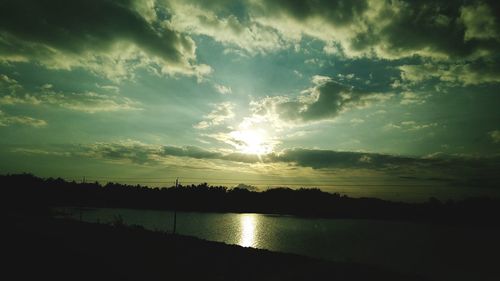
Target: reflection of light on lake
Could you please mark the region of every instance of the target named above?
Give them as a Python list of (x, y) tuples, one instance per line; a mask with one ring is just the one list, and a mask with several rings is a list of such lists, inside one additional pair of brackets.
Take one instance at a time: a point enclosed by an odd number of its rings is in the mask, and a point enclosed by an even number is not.
[(255, 239), (256, 218), (254, 214), (242, 214), (240, 220), (240, 230), (241, 228), (240, 240), (238, 244), (244, 247), (254, 247)]

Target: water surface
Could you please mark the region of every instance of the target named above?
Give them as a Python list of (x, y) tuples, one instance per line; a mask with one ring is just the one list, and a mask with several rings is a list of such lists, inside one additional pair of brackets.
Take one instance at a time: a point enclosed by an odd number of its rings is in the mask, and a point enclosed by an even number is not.
[[(437, 280), (495, 280), (491, 275), (495, 273), (497, 254), (500, 250), (498, 239), (500, 231), (496, 229), (459, 227), (405, 222), (366, 220), (334, 219), (309, 219), (290, 216), (281, 216), (260, 214), (212, 213), (181, 212), (177, 213), (177, 233), (225, 243), (299, 254), (336, 261), (347, 261), (378, 265), (393, 270), (408, 273), (416, 273)], [(147, 229), (171, 232), (173, 228), (173, 213), (168, 211), (117, 209), (65, 209), (75, 218), (90, 222), (111, 223), (121, 217), (126, 225), (141, 225)]]

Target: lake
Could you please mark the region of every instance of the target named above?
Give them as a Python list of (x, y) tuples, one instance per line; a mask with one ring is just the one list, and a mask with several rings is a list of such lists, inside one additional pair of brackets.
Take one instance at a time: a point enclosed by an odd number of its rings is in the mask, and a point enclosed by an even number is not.
[[(500, 229), (450, 226), (420, 223), (370, 220), (334, 219), (316, 219), (260, 214), (212, 213), (178, 212), (177, 217), (177, 233), (225, 243), (304, 255), (336, 261), (345, 261), (376, 265), (396, 271), (421, 275), (434, 280), (497, 280), (498, 255), (500, 251)], [(147, 229), (173, 232), (173, 212), (167, 211), (98, 208), (94, 209), (57, 208), (68, 213), (74, 218), (89, 222), (112, 223), (119, 215), (127, 225), (140, 225)]]

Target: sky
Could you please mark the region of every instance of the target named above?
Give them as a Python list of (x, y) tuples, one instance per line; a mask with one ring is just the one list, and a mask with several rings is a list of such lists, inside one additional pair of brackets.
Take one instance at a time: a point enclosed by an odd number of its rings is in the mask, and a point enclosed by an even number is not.
[(39, 176), (107, 182), (114, 181), (155, 186), (171, 186), (177, 176), (183, 184), (206, 182), (210, 184), (264, 189), (277, 186), (314, 187), (355, 196), (371, 196), (401, 200), (421, 200), (429, 197), (450, 198), (482, 194), (499, 195), (500, 181), (500, 5), (498, 1), (324, 0), (303, 1), (295, 0), (213, 0), (2, 0), (0, 6), (0, 173), (29, 172)]

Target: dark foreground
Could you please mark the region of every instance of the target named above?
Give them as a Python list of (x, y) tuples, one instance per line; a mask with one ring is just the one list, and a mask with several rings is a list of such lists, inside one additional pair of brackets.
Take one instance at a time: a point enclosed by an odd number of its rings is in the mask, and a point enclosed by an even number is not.
[(137, 227), (116, 226), (86, 223), (40, 216), (35, 217), (17, 214), (9, 214), (3, 220), (5, 238), (2, 242), (2, 252), (3, 260), (2, 280), (387, 280), (423, 280), (419, 278), (406, 276), (363, 265), (347, 263), (335, 263), (289, 254), (285, 254), (206, 241), (195, 238), (148, 231)]

